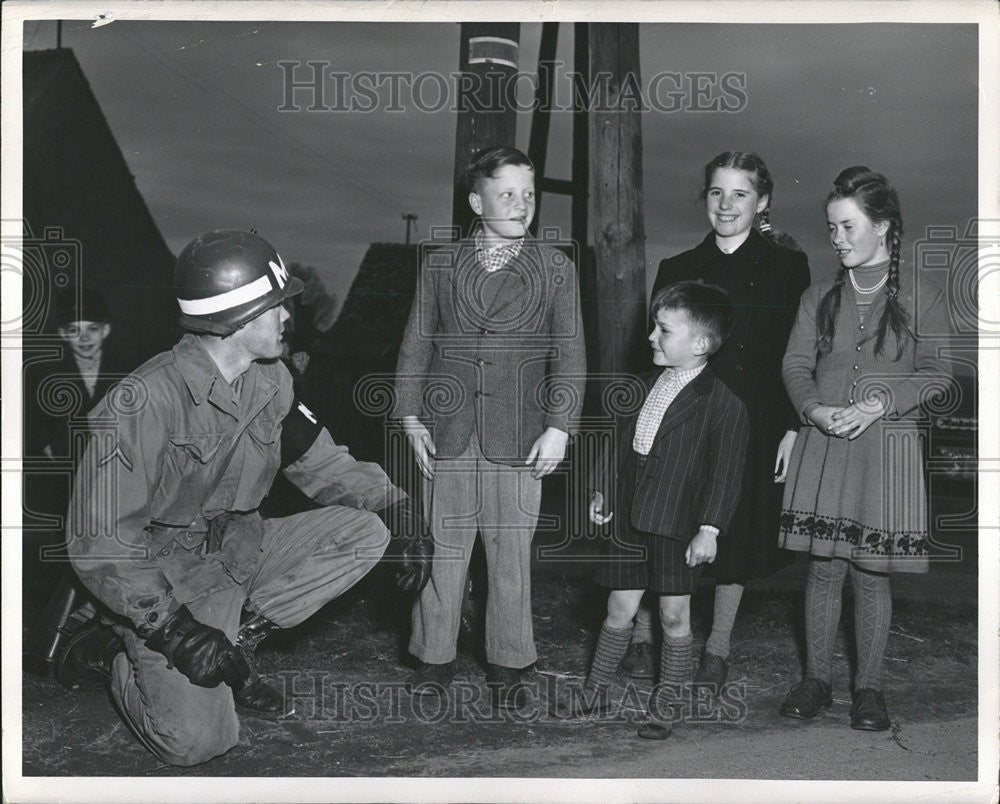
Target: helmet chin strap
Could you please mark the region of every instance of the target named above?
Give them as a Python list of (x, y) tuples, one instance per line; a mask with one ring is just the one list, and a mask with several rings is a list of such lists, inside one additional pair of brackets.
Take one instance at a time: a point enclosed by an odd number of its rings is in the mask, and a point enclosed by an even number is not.
[(249, 369), (257, 356), (250, 353), (239, 339), (234, 339), (229, 336), (215, 336), (201, 334), (196, 335), (228, 384), (232, 383)]

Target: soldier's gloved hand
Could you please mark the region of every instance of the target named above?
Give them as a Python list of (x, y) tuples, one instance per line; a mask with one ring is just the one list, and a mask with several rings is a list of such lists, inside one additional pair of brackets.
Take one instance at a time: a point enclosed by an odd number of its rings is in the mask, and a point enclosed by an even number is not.
[(390, 532), (390, 543), (383, 558), (400, 562), (401, 566), (396, 575), (397, 586), (404, 591), (420, 593), (426, 585), (430, 577), (434, 548), (432, 535), (423, 517), (415, 513), (410, 498), (404, 498), (377, 513)]
[(250, 670), (241, 654), (221, 630), (200, 622), (193, 617), (186, 606), (181, 605), (161, 627), (147, 638), (146, 643), (149, 648), (166, 656), (169, 667), (175, 667), (195, 685), (210, 688), (224, 682), (237, 690), (249, 676)]

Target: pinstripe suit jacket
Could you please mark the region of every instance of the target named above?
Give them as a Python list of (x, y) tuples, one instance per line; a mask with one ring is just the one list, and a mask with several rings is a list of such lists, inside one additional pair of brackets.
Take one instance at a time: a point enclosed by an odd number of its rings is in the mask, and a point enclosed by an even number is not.
[[(621, 418), (616, 427), (614, 467), (606, 460), (592, 487), (600, 490), (616, 488), (616, 494), (604, 508), (618, 512), (615, 516), (628, 516), (633, 528), (689, 543), (703, 523), (720, 529), (720, 539), (725, 536), (739, 499), (749, 433), (746, 410), (742, 401), (707, 367), (698, 376), (684, 387), (665, 412), (646, 461), (637, 473), (637, 483), (625, 489), (617, 480), (626, 461), (634, 460), (632, 444), (639, 412)], [(647, 396), (660, 373), (659, 369), (640, 376)]]

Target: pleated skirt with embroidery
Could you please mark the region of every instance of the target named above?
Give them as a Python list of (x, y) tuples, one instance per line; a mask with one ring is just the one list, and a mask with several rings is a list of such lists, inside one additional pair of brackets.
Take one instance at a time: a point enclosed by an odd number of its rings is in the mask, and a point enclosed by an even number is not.
[(913, 421), (889, 421), (882, 418), (855, 440), (826, 436), (814, 426), (803, 427), (795, 443), (784, 492), (778, 546), (819, 556), (847, 559), (862, 569), (880, 572), (927, 572), (929, 555), (927, 502), (923, 472), (923, 437)]

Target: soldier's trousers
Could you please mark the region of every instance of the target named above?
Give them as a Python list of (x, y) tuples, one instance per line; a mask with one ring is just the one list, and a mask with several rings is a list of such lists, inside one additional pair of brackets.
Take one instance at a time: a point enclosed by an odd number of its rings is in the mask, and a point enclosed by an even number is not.
[[(377, 563), (388, 543), (388, 532), (375, 513), (335, 505), (285, 518), (265, 520), (261, 562), (250, 579), (185, 603), (196, 619), (223, 631), (230, 640), (236, 641), (243, 605), (285, 629), (299, 623), (359, 581)], [(121, 628), (127, 651), (116, 658), (111, 685), (112, 697), (128, 725), (146, 747), (165, 762), (174, 765), (196, 765), (226, 752), (238, 743), (239, 727), (231, 690), (225, 683), (210, 689), (194, 685), (176, 669), (168, 669), (165, 656), (148, 649), (132, 629)]]

